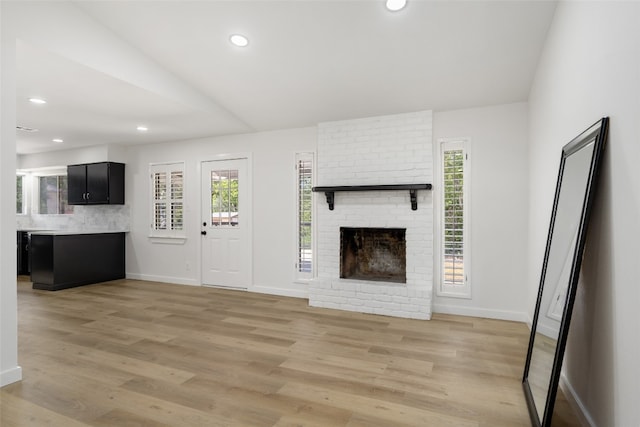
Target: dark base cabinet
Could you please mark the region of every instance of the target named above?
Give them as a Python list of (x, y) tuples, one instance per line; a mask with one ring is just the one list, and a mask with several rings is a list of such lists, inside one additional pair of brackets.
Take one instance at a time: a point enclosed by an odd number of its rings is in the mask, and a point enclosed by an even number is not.
[(67, 234), (40, 234), (32, 233), (30, 243), (31, 277), (34, 289), (49, 290), (59, 290), (94, 283), (125, 278), (125, 233)]
[(29, 233), (26, 231), (17, 231), (17, 275), (28, 275), (30, 271), (29, 262)]

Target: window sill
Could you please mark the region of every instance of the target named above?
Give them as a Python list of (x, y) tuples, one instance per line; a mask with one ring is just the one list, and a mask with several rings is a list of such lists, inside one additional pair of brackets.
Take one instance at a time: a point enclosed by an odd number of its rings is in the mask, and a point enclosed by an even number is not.
[(156, 244), (164, 244), (181, 245), (185, 244), (186, 240), (187, 240), (186, 236), (155, 236), (151, 235), (147, 237), (151, 243)]

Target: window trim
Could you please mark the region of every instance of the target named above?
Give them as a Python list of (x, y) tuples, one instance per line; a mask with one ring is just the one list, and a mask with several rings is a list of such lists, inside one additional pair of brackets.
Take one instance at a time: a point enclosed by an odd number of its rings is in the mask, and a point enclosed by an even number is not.
[[(148, 237), (152, 243), (175, 244), (184, 244), (187, 238), (186, 232), (187, 228), (187, 222), (185, 217), (186, 209), (186, 183), (187, 177), (185, 161), (172, 161), (170, 162), (149, 163), (149, 196), (148, 200), (149, 206), (149, 233)], [(182, 192), (182, 206), (183, 216), (182, 229), (176, 230), (167, 229), (165, 230), (154, 229), (155, 213), (154, 172), (165, 172), (169, 174), (168, 185), (171, 186), (170, 177), (172, 172), (178, 172), (182, 172), (183, 185)], [(168, 222), (171, 222), (169, 205), (167, 206), (168, 218)], [(167, 204), (171, 203), (169, 198)]]
[[(471, 139), (466, 137), (458, 138), (439, 138), (437, 142), (435, 167), (437, 195), (434, 200), (436, 205), (435, 212), (435, 226), (434, 241), (436, 242), (435, 261), (434, 269), (436, 273), (436, 296), (466, 299), (472, 299), (471, 285), (472, 281), (471, 268), (471, 231), (472, 227), (471, 220), (471, 174), (472, 170)], [(464, 197), (463, 212), (463, 265), (465, 277), (465, 285), (452, 285), (444, 282), (443, 266), (444, 258), (443, 238), (444, 226), (444, 215), (442, 210), (444, 206), (444, 186), (443, 167), (444, 153), (446, 149), (455, 149), (456, 147), (461, 148), (465, 156), (463, 176), (463, 193)]]
[(311, 174), (311, 186), (315, 186), (316, 173), (315, 152), (296, 152), (294, 156), (294, 183), (293, 187), (295, 204), (294, 207), (295, 211), (294, 250), (293, 259), (295, 282), (306, 284), (315, 277), (317, 264), (316, 259), (317, 250), (316, 245), (317, 241), (316, 236), (316, 207), (315, 196), (312, 192), (311, 203), (311, 213), (312, 217), (311, 224), (311, 234), (312, 266), (310, 272), (300, 272), (298, 266), (300, 249), (299, 244), (300, 233), (299, 229), (300, 219), (299, 211), (300, 205), (300, 200), (298, 188), (298, 180), (299, 178), (298, 165), (299, 160), (310, 160), (312, 169)]

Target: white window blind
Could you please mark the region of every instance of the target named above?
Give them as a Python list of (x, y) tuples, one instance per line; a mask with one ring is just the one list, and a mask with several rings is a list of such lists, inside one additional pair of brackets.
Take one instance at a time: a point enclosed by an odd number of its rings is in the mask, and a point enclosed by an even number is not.
[(296, 156), (296, 197), (297, 219), (297, 247), (296, 274), (298, 279), (311, 279), (313, 276), (313, 197), (312, 189), (313, 181), (313, 153), (298, 153)]
[(151, 189), (152, 201), (151, 235), (154, 237), (180, 237), (184, 235), (184, 163), (173, 163), (169, 164), (155, 164), (150, 166)]
[(441, 141), (440, 160), (440, 182), (441, 194), (440, 215), (441, 219), (440, 250), (440, 278), (439, 295), (470, 298), (469, 265), (469, 254), (467, 250), (469, 237), (469, 184), (468, 179), (469, 162), (467, 146), (468, 140), (458, 140), (454, 141)]
[(171, 200), (170, 218), (171, 218), (170, 226), (171, 230), (183, 230), (183, 200), (184, 178), (184, 173), (181, 169), (180, 171), (172, 171), (170, 176)]

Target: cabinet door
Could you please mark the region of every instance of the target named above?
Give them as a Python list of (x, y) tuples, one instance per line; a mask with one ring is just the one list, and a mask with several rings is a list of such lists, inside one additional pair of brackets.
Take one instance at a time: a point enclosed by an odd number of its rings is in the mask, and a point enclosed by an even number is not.
[(96, 163), (86, 165), (87, 169), (87, 203), (92, 204), (104, 204), (109, 203), (109, 163)]
[(71, 165), (67, 167), (68, 187), (68, 203), (71, 205), (85, 204), (86, 202), (85, 196), (86, 192), (86, 165)]
[(18, 231), (18, 245), (19, 243), (18, 252), (18, 274), (22, 274), (24, 275), (29, 274), (30, 270), (29, 257), (29, 233), (25, 231)]

